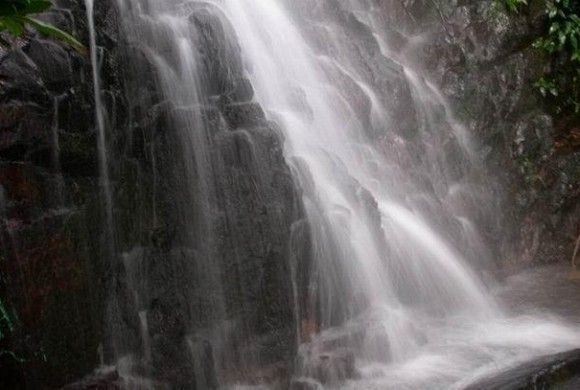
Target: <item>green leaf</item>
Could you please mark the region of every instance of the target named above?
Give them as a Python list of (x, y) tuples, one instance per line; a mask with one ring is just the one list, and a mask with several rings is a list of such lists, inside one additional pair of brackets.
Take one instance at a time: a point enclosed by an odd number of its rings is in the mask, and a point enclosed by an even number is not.
[(31, 14), (40, 13), (45, 11), (49, 9), (52, 5), (51, 1), (45, 0), (32, 0), (30, 1), (29, 1), (21, 12), (21, 14)]
[(16, 5), (17, 4), (11, 3), (0, 3), (0, 17), (10, 17), (18, 15), (18, 13), (21, 8)]
[(565, 33), (564, 32), (560, 32), (559, 35), (559, 39), (560, 47), (563, 47), (566, 41), (567, 37)]
[(39, 13), (43, 12), (49, 9), (52, 5), (51, 1), (45, 0), (0, 0), (0, 17), (5, 16), (24, 16), (28, 14), (32, 14)]
[(56, 27), (28, 16), (23, 19), (28, 23), (40, 33), (48, 37), (54, 38), (62, 41), (70, 45), (83, 55), (87, 53), (87, 51), (84, 45), (71, 35), (60, 29)]
[(574, 50), (578, 50), (578, 39), (576, 35), (571, 35), (570, 37), (570, 41)]
[(0, 26), (2, 26), (2, 29), (7, 31), (14, 36), (19, 37), (23, 34), (24, 30), (24, 24), (22, 20), (18, 17), (0, 17)]

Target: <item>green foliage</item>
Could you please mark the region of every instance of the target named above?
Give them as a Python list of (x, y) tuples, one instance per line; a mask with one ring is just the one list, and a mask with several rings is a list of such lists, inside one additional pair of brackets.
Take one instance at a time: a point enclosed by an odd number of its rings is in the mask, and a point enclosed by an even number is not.
[(541, 77), (534, 85), (535, 88), (540, 91), (541, 95), (545, 97), (550, 96), (557, 97), (558, 95), (558, 90), (556, 82), (554, 80), (546, 78), (547, 77)]
[(528, 1), (526, 0), (499, 0), (502, 4), (504, 6), (510, 11), (513, 12), (518, 12), (519, 8), (522, 6), (528, 5)]
[(539, 48), (550, 54), (565, 52), (569, 54), (570, 60), (580, 65), (580, 18), (577, 13), (579, 7), (572, 5), (572, 0), (555, 0), (547, 3), (547, 10), (550, 28), (547, 35), (539, 39), (535, 42), (535, 47)]
[[(7, 33), (15, 37), (21, 37), (25, 32), (27, 26), (33, 28), (44, 36), (59, 40), (68, 44), (81, 53), (85, 53), (86, 49), (80, 42), (71, 35), (51, 25), (34, 18), (31, 15), (43, 12), (49, 9), (53, 4), (47, 0), (0, 0), (0, 33)], [(9, 46), (8, 42), (0, 36), (0, 45)]]
[[(547, 25), (544, 34), (534, 42), (534, 47), (549, 57), (552, 63), (551, 70), (542, 76), (534, 85), (538, 91), (554, 109), (557, 114), (562, 114), (580, 116), (580, 0), (549, 0), (543, 5), (547, 19)], [(496, 4), (500, 4), (512, 12), (518, 12), (528, 5), (528, 0), (495, 0)]]
[(556, 103), (555, 108), (558, 115), (569, 111), (575, 115), (580, 115), (580, 3), (576, 0), (553, 0), (546, 3), (546, 10), (548, 18), (548, 30), (546, 34), (535, 42), (534, 46), (553, 58), (555, 65), (550, 73), (545, 75), (536, 83), (536, 87), (544, 97), (555, 98)]

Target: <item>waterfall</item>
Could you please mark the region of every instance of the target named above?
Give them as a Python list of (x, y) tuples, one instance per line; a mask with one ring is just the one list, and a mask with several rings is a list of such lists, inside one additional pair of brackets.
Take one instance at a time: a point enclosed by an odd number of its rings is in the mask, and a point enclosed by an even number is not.
[[(315, 53), (309, 48), (297, 28), (286, 16), (282, 7), (274, 2), (231, 1), (225, 3), (224, 9), (235, 27), (244, 52), (252, 68), (251, 77), (260, 102), (270, 115), (281, 123), (286, 141), (285, 155), (303, 191), (309, 219), (313, 229), (318, 277), (321, 284), (321, 322), (325, 328), (351, 320), (360, 313), (352, 312), (364, 306), (397, 312), (403, 308), (401, 297), (393, 290), (397, 287), (414, 289), (406, 292), (405, 299), (423, 301), (432, 309), (455, 311), (463, 307), (474, 315), (493, 312), (494, 305), (478, 281), (470, 274), (461, 258), (450, 249), (428, 224), (425, 217), (405, 199), (399, 188), (393, 187), (396, 178), (405, 176), (405, 172), (400, 171), (371, 145), (347, 100), (331, 83)], [(387, 332), (391, 344), (414, 337), (403, 327), (396, 326)], [(303, 115), (303, 107), (294, 108), (292, 102), (297, 90), (301, 93), (304, 105), (312, 109), (312, 116)], [(341, 303), (332, 300), (344, 289), (352, 289)], [(393, 359), (399, 359), (393, 347)], [(375, 215), (380, 215), (380, 222), (374, 220)]]
[[(524, 322), (511, 323), (461, 255), (460, 243), (446, 226), (463, 216), (445, 199), (456, 186), (474, 184), (465, 182), (479, 170), (473, 143), (466, 129), (455, 118), (449, 105), (435, 86), (394, 56), (386, 59), (400, 66), (400, 73), (408, 83), (418, 113), (424, 157), (418, 159), (415, 166), (402, 166), (398, 157), (407, 153), (410, 141), (391, 135), (400, 145), (391, 156), (379, 149), (357, 114), (350, 90), (341, 88), (337, 75), (348, 78), (370, 102), (372, 125), (382, 121), (382, 130), (393, 133), (395, 124), (351, 61), (341, 64), (341, 54), (348, 53), (330, 24), (322, 26), (336, 59), (314, 52), (301, 28), (292, 18), (283, 1), (227, 0), (214, 3), (226, 14), (236, 33), (258, 101), (271, 119), (280, 123), (285, 142), (285, 157), (303, 194), (303, 201), (310, 226), (315, 268), (311, 276), (311, 288), (316, 289), (314, 300), (299, 310), (301, 319), (318, 323), (323, 332), (301, 348), (303, 361), (297, 375), (316, 376), (335, 361), (326, 345), (362, 336), (355, 348), (364, 380), (352, 382), (352, 388), (397, 388), (435, 386), (445, 388), (473, 368), (543, 352), (546, 346), (519, 339), (517, 333)], [(547, 324), (536, 327), (538, 337), (544, 337), (553, 330), (557, 335), (550, 347), (556, 349), (578, 338), (571, 331)], [(512, 344), (503, 351), (491, 339), (502, 332)], [(328, 374), (323, 380), (343, 379), (349, 376), (339, 369)], [(445, 143), (454, 145), (450, 156), (440, 149)], [(381, 55), (388, 57), (385, 42), (378, 42)], [(340, 356), (336, 357), (337, 366), (349, 359)], [(356, 2), (338, 2), (347, 9)], [(309, 26), (324, 23), (314, 17)], [(493, 332), (486, 332), (486, 324), (492, 324)], [(371, 20), (366, 20), (370, 29), (376, 29)], [(449, 349), (443, 357), (437, 349)], [(379, 371), (385, 377), (376, 380)], [(373, 30), (375, 37), (383, 33)], [(467, 225), (459, 224), (459, 231)]]
[[(155, 248), (132, 252), (128, 285), (134, 296), (131, 311), (137, 315), (141, 349), (130, 353), (140, 357), (138, 372), (151, 372), (149, 364), (170, 377), (174, 358), (192, 377), (179, 385), (201, 389), (258, 384), (272, 360), (268, 348), (288, 341), (282, 350), (294, 353), (293, 372), (284, 372), (288, 380), (316, 381), (341, 388), (453, 388), (500, 367), (579, 344), (578, 334), (550, 319), (512, 317), (501, 307), (479, 276), (489, 255), (477, 225), (493, 208), (485, 188), (488, 179), (468, 128), (459, 122), (443, 94), (404, 54), (389, 47), (369, 1), (326, 1), (240, 0), (175, 1), (118, 0), (125, 47), (138, 76), (130, 76), (132, 110), (157, 108), (161, 113), (147, 144), (153, 179), (152, 236), (167, 228), (160, 221), (171, 220), (175, 225), (173, 237), (156, 241)], [(290, 222), (288, 232), (280, 230), (282, 210), (292, 205), (266, 205), (265, 194), (281, 170), (260, 163), (261, 153), (271, 156), (278, 152), (272, 134), (283, 143), (283, 159), (292, 174), (305, 218)], [(97, 70), (94, 27), (90, 21), (91, 49), (102, 174), (109, 209), (112, 203), (108, 181), (104, 123)], [(281, 254), (287, 247), (268, 242), (271, 231), (287, 233), (290, 251), (304, 244), (310, 264), (292, 252), (286, 265)], [(267, 296), (267, 284), (282, 278), (294, 302)], [(345, 38), (338, 21), (353, 24), (365, 47)], [(251, 193), (256, 204), (242, 210), (241, 194)], [(271, 309), (279, 323), (270, 324), (262, 312)], [(270, 147), (265, 153), (258, 150), (257, 139)], [(266, 219), (264, 225), (247, 223), (243, 220)], [(87, 0), (87, 14), (92, 21), (92, 1)], [(248, 240), (267, 237), (250, 248)]]

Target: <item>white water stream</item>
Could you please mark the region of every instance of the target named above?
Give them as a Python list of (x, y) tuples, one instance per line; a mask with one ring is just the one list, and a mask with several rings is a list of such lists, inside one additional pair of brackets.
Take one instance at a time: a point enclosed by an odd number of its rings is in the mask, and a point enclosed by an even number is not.
[[(521, 360), (579, 345), (579, 334), (556, 323), (538, 318), (509, 318), (466, 264), (458, 250), (448, 243), (410, 199), (420, 187), (406, 180), (402, 189), (396, 185), (399, 180), (407, 176), (404, 170), (376, 149), (365, 136), (365, 130), (355, 116), (347, 95), (342, 94), (324, 68), (321, 58), (310, 48), (299, 27), (292, 20), (281, 1), (267, 0), (227, 0), (213, 2), (223, 9), (236, 32), (259, 103), (267, 110), (269, 117), (281, 124), (285, 139), (285, 155), (303, 192), (303, 199), (311, 226), (317, 271), (312, 280), (320, 296), (320, 322), (327, 330), (316, 338), (322, 341), (353, 326), (366, 329), (364, 346), (358, 351), (361, 378), (335, 387), (358, 389), (446, 388), (460, 387), (479, 376)], [(433, 115), (430, 111), (441, 107), (455, 136), (467, 155), (473, 152), (464, 128), (457, 124), (441, 94), (429, 82), (422, 82), (417, 74), (408, 68), (405, 72), (417, 97), (418, 111), (424, 111), (427, 122)], [(432, 183), (436, 189), (443, 184), (445, 192), (451, 190), (454, 183)], [(380, 228), (373, 219), (373, 210), (380, 211)], [(434, 165), (441, 162), (440, 156), (427, 156)], [(301, 104), (296, 104), (296, 95), (302, 96)], [(359, 85), (364, 92), (373, 86)], [(428, 201), (441, 202), (436, 196)], [(441, 179), (433, 174), (432, 180)]]
[[(411, 142), (393, 133), (394, 124), (380, 101), (381, 92), (344, 59), (348, 54), (330, 24), (322, 27), (329, 31), (327, 44), (343, 55), (327, 56), (314, 50), (306, 36), (304, 24), (289, 12), (283, 0), (229, 0), (187, 1), (119, 0), (130, 40), (138, 43), (159, 76), (159, 84), (172, 109), (171, 117), (179, 131), (187, 182), (196, 184), (190, 195), (194, 217), (189, 234), (201, 253), (198, 274), (204, 276), (198, 281), (215, 297), (213, 319), (223, 317), (219, 275), (209, 250), (207, 199), (212, 196), (211, 170), (209, 166), (206, 128), (200, 108), (205, 99), (200, 94), (195, 29), (190, 26), (184, 3), (211, 3), (231, 25), (239, 43), (247, 74), (255, 90), (256, 99), (271, 119), (279, 124), (283, 132), (285, 158), (302, 193), (302, 199), (310, 227), (314, 267), (310, 282), (312, 300), (295, 308), (297, 327), (311, 323), (319, 324), (319, 334), (303, 337), (296, 377), (309, 375), (317, 351), (326, 341), (362, 333), (362, 341), (354, 348), (359, 379), (329, 383), (328, 387), (360, 389), (460, 388), (477, 378), (520, 361), (580, 345), (580, 334), (550, 318), (509, 316), (496, 301), (465, 258), (468, 252), (472, 261), (486, 255), (476, 227), (465, 210), (465, 198), (475, 203), (486, 197), (476, 184), (464, 179), (477, 169), (476, 151), (466, 129), (454, 118), (451, 108), (435, 86), (405, 64), (404, 58), (394, 56), (388, 60), (401, 66), (400, 72), (409, 84), (418, 118), (419, 138), (424, 155), (415, 162), (401, 164)], [(353, 97), (337, 84), (336, 73), (348, 78), (370, 102), (371, 126), (386, 132), (388, 154), (378, 140), (371, 139), (354, 106)], [(91, 46), (103, 181), (110, 206), (103, 121), (98, 82), (94, 30), (91, 24)], [(372, 31), (385, 58), (391, 55), (365, 2), (344, 0), (337, 3), (351, 8)], [(458, 145), (459, 164), (439, 148), (447, 141)], [(140, 313), (144, 345), (149, 347), (146, 311)], [(198, 355), (204, 353), (205, 344), (190, 342), (190, 348)], [(455, 240), (448, 221), (454, 222), (464, 240)], [(92, 0), (87, 0), (87, 12), (92, 12)], [(459, 168), (461, 175), (450, 174)]]
[(98, 49), (96, 39), (94, 11), (94, 0), (85, 0), (85, 4), (89, 31), (89, 52), (91, 64), (94, 95), (95, 117), (97, 133), (100, 177), (102, 191), (105, 202), (106, 218), (108, 233), (111, 233), (113, 228), (113, 198), (109, 174), (107, 140), (105, 117), (105, 108), (103, 104), (98, 56)]

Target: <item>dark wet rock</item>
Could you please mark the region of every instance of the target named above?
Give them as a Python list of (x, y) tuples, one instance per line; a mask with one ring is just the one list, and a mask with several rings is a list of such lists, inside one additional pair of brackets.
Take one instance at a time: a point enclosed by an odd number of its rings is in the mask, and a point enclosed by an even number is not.
[(514, 143), (514, 155), (518, 158), (538, 160), (546, 159), (551, 152), (553, 145), (553, 126), (551, 117), (541, 112), (532, 112), (515, 124), (516, 136)]
[[(7, 201), (5, 205), (6, 215), (2, 222), (2, 236), (1, 247), (6, 260), (2, 265), (3, 282), (9, 286), (10, 294), (4, 295), (4, 302), (10, 302), (18, 314), (17, 337), (8, 348), (20, 350), (27, 360), (22, 369), (27, 373), (27, 382), (32, 386), (51, 384), (58, 386), (64, 382), (91, 370), (95, 364), (99, 330), (86, 320), (98, 315), (100, 307), (97, 297), (101, 286), (99, 281), (91, 280), (96, 266), (90, 250), (92, 244), (84, 222), (88, 215), (83, 209), (58, 207), (63, 190), (59, 181), (29, 165), (12, 165), (2, 164), (0, 171)], [(39, 351), (50, 356), (50, 360), (43, 358)]]
[(323, 384), (329, 384), (342, 382), (346, 380), (359, 378), (359, 374), (355, 366), (355, 356), (353, 351), (346, 348), (339, 348), (329, 352), (324, 352), (309, 356), (308, 361), (308, 366), (304, 372), (307, 376), (315, 379)]
[(300, 374), (306, 379), (312, 379), (325, 385), (337, 383), (347, 380), (361, 377), (356, 367), (356, 354), (362, 347), (365, 340), (365, 328), (352, 327), (348, 329), (337, 331), (328, 330), (316, 336), (308, 343), (301, 345), (299, 354), (300, 358)]
[[(110, 267), (104, 266), (103, 219), (98, 178), (96, 139), (91, 127), (94, 116), (90, 78), (90, 68), (81, 56), (65, 45), (30, 34), (19, 43), (19, 49), (0, 54), (0, 182), (2, 189), (0, 220), (0, 248), (3, 260), (0, 264), (0, 294), (2, 301), (17, 318), (10, 336), (0, 341), (0, 349), (13, 350), (24, 360), (17, 367), (24, 377), (8, 388), (58, 388), (92, 371), (99, 363), (98, 349), (104, 339), (104, 312), (107, 299), (106, 286), (110, 277)], [(54, 11), (50, 21), (70, 31), (68, 24), (74, 16), (78, 22), (75, 35), (82, 37), (86, 30), (84, 9), (75, 4), (70, 11)], [(1, 365), (0, 377), (5, 377), (5, 366)]]
[(73, 79), (73, 67), (70, 53), (62, 46), (52, 41), (39, 39), (31, 41), (26, 51), (27, 56), (36, 64), (39, 64), (40, 76), (43, 83), (48, 89), (56, 93), (61, 93), (70, 87), (71, 80)]
[(118, 372), (115, 368), (108, 368), (95, 371), (94, 373), (82, 379), (81, 381), (64, 386), (61, 390), (119, 390), (123, 389), (122, 382)]
[[(137, 354), (138, 361), (146, 359), (140, 328), (146, 318), (151, 358), (149, 377), (183, 388), (211, 388), (217, 386), (216, 372), (225, 382), (231, 377), (247, 383), (273, 383), (288, 376), (294, 348), (290, 286), (287, 277), (288, 238), (291, 224), (300, 214), (290, 173), (283, 158), (278, 128), (266, 120), (262, 108), (253, 101), (253, 88), (243, 73), (239, 48), (228, 24), (213, 6), (206, 4), (193, 4), (190, 19), (196, 31), (201, 64), (203, 105), (192, 107), (173, 107), (166, 101), (156, 101), (161, 94), (156, 84), (143, 96), (141, 87), (127, 77), (130, 110), (139, 123), (124, 134), (131, 134), (131, 140), (120, 138), (119, 145), (128, 142), (130, 153), (120, 156), (122, 164), (115, 160), (117, 220), (124, 231), (121, 245), (134, 249), (136, 240), (145, 248), (124, 252), (125, 265), (119, 268), (117, 294), (116, 325), (138, 342), (125, 343), (123, 350)], [(206, 198), (200, 188), (199, 171), (187, 177), (192, 150), (202, 145), (190, 145), (181, 132), (191, 131), (189, 118), (199, 118), (194, 126), (206, 126), (208, 167), (199, 167), (210, 169)], [(128, 67), (152, 72), (151, 78), (157, 77), (145, 58), (135, 56)], [(140, 281), (132, 286), (132, 279)]]
[(507, 370), (493, 376), (492, 378), (484, 379), (468, 386), (466, 390), (486, 389), (487, 390), (518, 390), (549, 389), (553, 388), (564, 389), (575, 389), (580, 380), (580, 350), (574, 350), (558, 354), (539, 358), (532, 361)]
[[(218, 95), (226, 93), (234, 93), (239, 85), (235, 84), (243, 78), (243, 68), (241, 58), (241, 51), (234, 33), (226, 18), (217, 7), (206, 3), (194, 4), (190, 20), (196, 27), (199, 34), (199, 44), (198, 48), (205, 68), (206, 89), (210, 95)], [(249, 92), (242, 87), (238, 92)]]
[(250, 102), (251, 103), (234, 103), (225, 105), (222, 110), (224, 116), (229, 125), (234, 129), (246, 126), (250, 126), (260, 124), (265, 118), (264, 112), (259, 104)]
[(18, 100), (23, 98), (27, 101), (38, 103), (44, 102), (45, 91), (42, 82), (41, 77), (37, 70), (37, 65), (21, 50), (14, 50), (9, 53), (0, 59), (0, 77), (3, 89), (3, 100)]
[(323, 388), (322, 384), (312, 379), (304, 378), (298, 378), (300, 379), (296, 379), (292, 380), (290, 387), (290, 390), (320, 390)]
[(236, 102), (247, 102), (252, 100), (254, 96), (254, 90), (252, 85), (249, 79), (245, 78), (242, 78), (234, 82), (234, 89), (228, 93), (232, 100)]

